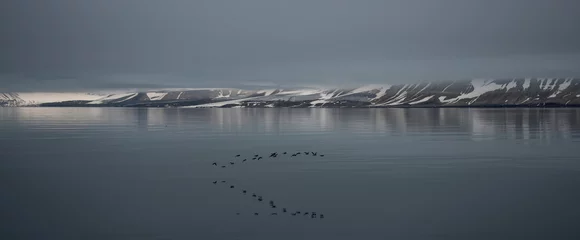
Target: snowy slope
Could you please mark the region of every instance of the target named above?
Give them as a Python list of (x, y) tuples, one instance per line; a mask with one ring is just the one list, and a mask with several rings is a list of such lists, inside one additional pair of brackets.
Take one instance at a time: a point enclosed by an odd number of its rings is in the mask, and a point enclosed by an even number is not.
[(67, 102), (66, 106), (82, 105), (99, 106), (123, 106), (164, 107), (169, 106), (186, 107), (345, 107), (435, 107), (444, 106), (448, 107), (503, 106), (525, 106), (530, 107), (550, 105), (555, 106), (563, 105), (572, 106), (580, 105), (580, 79), (568, 78), (524, 78), (520, 79), (478, 79), (462, 81), (442, 82), (423, 82), (410, 84), (390, 85), (365, 85), (360, 87), (347, 89), (336, 88), (320, 89), (275, 89), (249, 90), (226, 88), (196, 88), (150, 91), (144, 92), (122, 92), (93, 94), (89, 93), (0, 93), (0, 106), (42, 106), (49, 103), (53, 106), (59, 106), (59, 103)]

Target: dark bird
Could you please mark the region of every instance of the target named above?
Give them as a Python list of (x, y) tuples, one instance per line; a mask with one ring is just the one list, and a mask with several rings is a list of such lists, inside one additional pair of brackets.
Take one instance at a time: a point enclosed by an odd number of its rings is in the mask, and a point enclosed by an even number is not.
[(213, 181), (213, 184), (217, 184), (217, 181)]
[(248, 192), (245, 190), (241, 191), (245, 194)]
[(283, 152), (284, 155), (288, 153), (287, 152)]
[(317, 152), (312, 152), (313, 157), (314, 156), (317, 156)]
[(213, 162), (212, 165), (217, 166), (217, 163), (215, 162)]
[(258, 157), (260, 155), (255, 154), (257, 155), (254, 155), (254, 157)]
[(258, 213), (254, 213), (255, 216), (258, 216), (260, 214)]
[(284, 213), (287, 212), (286, 208), (283, 208), (283, 211)]
[(271, 213), (271, 215), (279, 215), (276, 213)]
[(311, 216), (311, 218), (316, 218), (316, 214), (314, 213), (312, 213)]
[(296, 213), (291, 213), (292, 216), (296, 216)]
[(236, 164), (234, 162), (230, 162), (231, 166), (232, 165)]
[(232, 186), (231, 184), (230, 188), (234, 188), (233, 184)]
[(300, 211), (296, 211), (297, 215), (298, 214), (302, 213)]
[(268, 157), (274, 157), (278, 154), (276, 152), (274, 153), (273, 153)]
[(273, 202), (275, 201), (271, 200), (268, 202), (272, 205), (275, 203)]
[(258, 160), (262, 159), (262, 157), (258, 157)]
[(320, 214), (320, 217), (321, 219), (325, 217), (324, 216), (323, 214)]
[(324, 157), (326, 155), (322, 155), (321, 153), (320, 157)]
[(221, 183), (225, 183), (227, 181), (223, 180), (222, 179)]
[(305, 216), (309, 214), (309, 212), (305, 212), (304, 215)]
[(296, 154), (292, 154), (291, 157), (293, 157), (298, 156)]
[(252, 160), (256, 160), (258, 158), (255, 157), (253, 158), (252, 159)]
[(258, 199), (258, 201), (262, 201), (263, 200), (261, 196), (259, 196)]
[(296, 155), (300, 155), (302, 153), (299, 152), (297, 153), (296, 154)]
[(220, 167), (222, 168), (226, 168), (226, 166), (224, 165), (222, 166)]
[(244, 159), (244, 160), (241, 161), (243, 162), (248, 161), (246, 160), (248, 159)]
[(276, 206), (275, 205), (271, 205), (272, 208), (276, 208)]
[(309, 152), (303, 152), (307, 155), (309, 155)]
[(240, 157), (242, 155), (239, 154), (234, 157)]

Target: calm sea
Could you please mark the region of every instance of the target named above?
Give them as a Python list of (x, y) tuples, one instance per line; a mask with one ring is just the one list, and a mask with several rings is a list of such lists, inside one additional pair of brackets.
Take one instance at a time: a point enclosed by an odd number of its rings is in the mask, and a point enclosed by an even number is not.
[[(580, 239), (580, 109), (142, 109), (120, 108), (0, 108), (0, 239), (278, 239)], [(252, 160), (255, 154), (262, 156), (261, 160)], [(269, 157), (272, 152), (279, 152), (276, 158)]]

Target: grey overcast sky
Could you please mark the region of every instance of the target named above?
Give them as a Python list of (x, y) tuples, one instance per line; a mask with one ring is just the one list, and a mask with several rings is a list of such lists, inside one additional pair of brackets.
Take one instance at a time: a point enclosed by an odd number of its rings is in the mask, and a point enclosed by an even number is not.
[(253, 87), (362, 84), (369, 83), (400, 83), (427, 80), (451, 80), (477, 77), (580, 76), (580, 0), (277, 0), (0, 0), (0, 91), (22, 91), (115, 88), (222, 87)]

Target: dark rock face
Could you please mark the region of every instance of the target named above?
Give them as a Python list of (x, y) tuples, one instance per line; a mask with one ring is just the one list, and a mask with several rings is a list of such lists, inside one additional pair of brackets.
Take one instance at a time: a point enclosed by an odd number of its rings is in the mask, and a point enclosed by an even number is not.
[(0, 93), (0, 106), (79, 106), (136, 107), (221, 107), (265, 108), (292, 107), (296, 108), (305, 107), (482, 107), (553, 107), (580, 106), (580, 79), (566, 78), (528, 78), (526, 79), (507, 79), (491, 80), (481, 79), (446, 82), (425, 82), (413, 84), (405, 84), (389, 86), (365, 86), (360, 88), (346, 89), (328, 89), (322, 90), (314, 89), (292, 90), (274, 89), (268, 90), (252, 91), (237, 89), (197, 89), (178, 91), (165, 91), (102, 95), (104, 99), (88, 100), (82, 99), (39, 103), (28, 100), (17, 93)]

